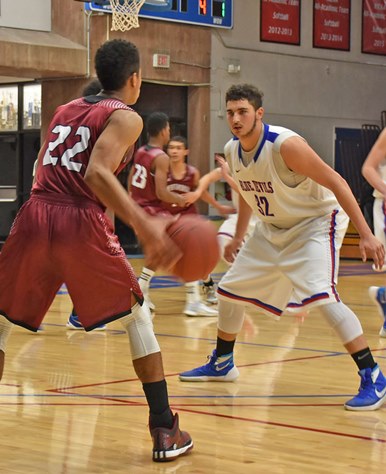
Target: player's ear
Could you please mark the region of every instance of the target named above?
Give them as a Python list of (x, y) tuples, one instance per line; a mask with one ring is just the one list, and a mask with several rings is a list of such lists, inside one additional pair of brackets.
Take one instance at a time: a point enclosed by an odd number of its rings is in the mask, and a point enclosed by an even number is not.
[(256, 117), (262, 119), (262, 118), (264, 114), (264, 109), (263, 107), (259, 107), (256, 111)]
[(134, 72), (128, 79), (132, 88), (136, 88), (140, 79), (139, 74), (136, 72)]

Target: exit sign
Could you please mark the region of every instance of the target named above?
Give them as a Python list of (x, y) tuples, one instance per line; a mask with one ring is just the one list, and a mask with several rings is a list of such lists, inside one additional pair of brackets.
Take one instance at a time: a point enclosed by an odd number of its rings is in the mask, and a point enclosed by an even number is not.
[(153, 54), (153, 67), (158, 68), (169, 68), (170, 66), (170, 55), (166, 54), (156, 53), (157, 54)]

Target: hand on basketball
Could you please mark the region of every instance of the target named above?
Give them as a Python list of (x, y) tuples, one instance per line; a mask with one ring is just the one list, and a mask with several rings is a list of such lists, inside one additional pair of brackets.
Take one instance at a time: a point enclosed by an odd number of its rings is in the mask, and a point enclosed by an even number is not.
[(146, 225), (143, 225), (137, 234), (143, 248), (145, 257), (145, 263), (149, 268), (156, 269), (161, 268), (167, 270), (171, 269), (181, 257), (182, 253), (175, 243), (171, 240), (165, 229), (178, 219), (178, 216), (168, 217), (164, 216), (160, 217), (155, 217), (147, 216)]
[(365, 237), (361, 236), (361, 239), (359, 245), (361, 255), (364, 262), (367, 260), (367, 256), (372, 257), (374, 261), (374, 267), (379, 270), (381, 270), (384, 264), (385, 258), (385, 249), (383, 245), (373, 234), (369, 234), (369, 236)]

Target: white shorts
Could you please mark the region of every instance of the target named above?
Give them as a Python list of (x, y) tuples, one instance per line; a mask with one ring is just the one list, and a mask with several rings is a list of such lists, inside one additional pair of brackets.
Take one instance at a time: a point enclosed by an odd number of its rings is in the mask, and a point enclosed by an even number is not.
[(375, 198), (373, 206), (373, 214), (374, 234), (379, 241), (383, 243), (384, 247), (386, 247), (386, 239), (385, 235), (386, 221), (386, 211), (383, 198)]
[(291, 229), (280, 229), (258, 220), (253, 234), (241, 249), (231, 267), (221, 280), (218, 287), (218, 297), (240, 304), (257, 308), (278, 319), (292, 297), (297, 301), (296, 306), (310, 308), (314, 306), (340, 301), (336, 288), (339, 263), (339, 253), (349, 220), (343, 210), (336, 210), (332, 214), (306, 220)]

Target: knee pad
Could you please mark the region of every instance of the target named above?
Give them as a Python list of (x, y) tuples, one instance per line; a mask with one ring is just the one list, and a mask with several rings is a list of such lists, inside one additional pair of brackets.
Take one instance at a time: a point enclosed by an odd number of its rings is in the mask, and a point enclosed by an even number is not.
[(218, 310), (219, 314), (218, 321), (218, 328), (222, 331), (231, 334), (237, 334), (242, 328), (244, 320), (244, 316), (245, 310), (244, 306), (230, 302), (226, 300), (219, 299), (218, 304)]
[(120, 319), (122, 325), (128, 334), (131, 348), (132, 359), (135, 360), (160, 351), (159, 345), (154, 333), (151, 313), (146, 303), (141, 306), (137, 303), (132, 308), (130, 314)]
[(334, 329), (340, 338), (343, 344), (347, 344), (363, 334), (363, 330), (360, 321), (350, 308), (341, 302), (337, 302), (320, 306), (319, 308), (322, 314), (331, 327)]

